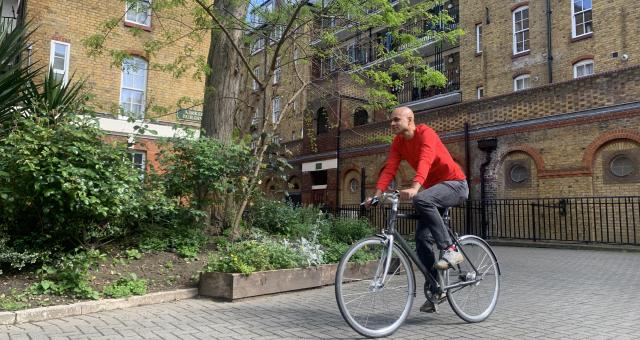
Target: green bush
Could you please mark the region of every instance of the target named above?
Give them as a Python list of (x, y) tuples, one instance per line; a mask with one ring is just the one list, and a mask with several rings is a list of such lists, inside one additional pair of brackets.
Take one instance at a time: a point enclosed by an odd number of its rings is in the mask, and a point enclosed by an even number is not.
[(297, 239), (301, 237), (308, 237), (320, 218), (322, 219), (319, 209), (311, 207), (296, 207), (287, 202), (277, 201), (262, 198), (257, 200), (250, 210), (250, 216), (249, 221), (252, 227), (264, 230), (271, 234), (275, 234)]
[(0, 224), (7, 226), (7, 234), (10, 239), (9, 245), (18, 251), (56, 248), (71, 249), (76, 246), (85, 245), (99, 238), (114, 238), (124, 235), (127, 231), (123, 223), (126, 213), (137, 209), (138, 197), (141, 191), (141, 183), (138, 172), (133, 169), (128, 159), (125, 146), (105, 143), (100, 139), (104, 136), (93, 121), (71, 117), (66, 121), (50, 125), (47, 119), (23, 119), (17, 128), (0, 142)]
[(363, 238), (374, 234), (374, 231), (366, 219), (337, 218), (333, 220), (332, 233), (333, 238), (339, 242), (348, 244), (352, 244)]
[(324, 246), (324, 259), (325, 263), (338, 263), (342, 257), (350, 247), (348, 244), (338, 242), (334, 242)]
[(291, 268), (304, 266), (305, 262), (305, 258), (295, 250), (285, 245), (275, 242), (258, 243), (255, 239), (231, 244), (225, 249), (214, 254), (210, 254), (208, 263), (203, 270), (206, 272), (220, 272), (249, 274), (253, 272), (258, 271)]
[(61, 295), (69, 295), (75, 297), (82, 298), (97, 299), (100, 294), (91, 287), (90, 282), (89, 270), (107, 257), (96, 250), (80, 251), (74, 253), (63, 255), (60, 259), (50, 264), (43, 265), (38, 272), (41, 281), (31, 287), (31, 291), (35, 293)]
[(121, 278), (114, 283), (106, 286), (103, 290), (103, 295), (108, 297), (117, 298), (127, 297), (133, 295), (142, 295), (147, 293), (148, 289), (147, 285), (147, 281), (142, 279), (138, 279), (134, 273), (132, 273), (127, 277)]

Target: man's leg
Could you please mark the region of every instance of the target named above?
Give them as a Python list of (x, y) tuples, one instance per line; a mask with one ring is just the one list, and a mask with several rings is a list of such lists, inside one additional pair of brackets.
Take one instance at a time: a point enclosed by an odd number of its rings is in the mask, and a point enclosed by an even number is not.
[(461, 204), (468, 196), (468, 189), (466, 181), (446, 181), (424, 190), (416, 195), (413, 200), (414, 205), (420, 214), (420, 224), (428, 227), (435, 240), (438, 249), (443, 250), (448, 249), (453, 243), (439, 211), (445, 208)]
[[(434, 267), (435, 261), (436, 263), (435, 251), (437, 251), (433, 246), (434, 240), (432, 235), (427, 225), (422, 222), (423, 221), (418, 221), (417, 225), (415, 238), (416, 242), (416, 251), (419, 258), (422, 263), (432, 276), (437, 280), (437, 271)], [(435, 292), (432, 288), (432, 292), (436, 293)]]

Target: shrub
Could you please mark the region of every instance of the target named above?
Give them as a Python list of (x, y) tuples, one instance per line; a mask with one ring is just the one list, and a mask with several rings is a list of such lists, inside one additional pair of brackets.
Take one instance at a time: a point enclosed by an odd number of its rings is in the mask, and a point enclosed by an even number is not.
[(297, 239), (304, 237), (309, 237), (315, 226), (324, 218), (319, 209), (312, 207), (297, 207), (287, 202), (277, 201), (261, 198), (256, 201), (250, 211), (250, 216), (249, 220), (252, 227), (261, 229), (271, 234), (275, 234)]
[(203, 270), (206, 272), (220, 272), (249, 274), (256, 271), (291, 268), (303, 266), (305, 259), (294, 249), (278, 242), (271, 242), (259, 243), (254, 240), (250, 240), (231, 244), (224, 250), (219, 251), (217, 254), (210, 254), (208, 263)]
[(118, 237), (128, 232), (121, 222), (126, 212), (136, 209), (141, 186), (139, 175), (129, 164), (125, 146), (105, 143), (101, 139), (103, 135), (93, 121), (71, 117), (66, 121), (50, 125), (47, 119), (23, 119), (17, 128), (4, 139), (0, 140), (0, 215), (0, 224), (6, 225), (11, 247), (16, 247), (18, 251), (60, 247), (67, 250), (79, 245), (85, 245), (101, 237), (110, 238)]
[(114, 283), (106, 286), (103, 290), (103, 294), (108, 297), (117, 298), (127, 297), (133, 295), (142, 295), (147, 293), (148, 289), (147, 285), (147, 281), (142, 279), (138, 279), (134, 273), (132, 273), (127, 277), (121, 278)]
[(352, 244), (358, 240), (371, 235), (375, 232), (366, 219), (337, 218), (333, 220), (332, 233), (333, 238), (339, 242), (348, 244)]
[(90, 286), (89, 270), (106, 257), (97, 250), (79, 251), (77, 249), (75, 253), (67, 254), (63, 255), (60, 259), (50, 264), (43, 265), (38, 271), (41, 281), (31, 287), (31, 291), (36, 293), (62, 295), (67, 294), (75, 297), (82, 298), (97, 299), (100, 294)]

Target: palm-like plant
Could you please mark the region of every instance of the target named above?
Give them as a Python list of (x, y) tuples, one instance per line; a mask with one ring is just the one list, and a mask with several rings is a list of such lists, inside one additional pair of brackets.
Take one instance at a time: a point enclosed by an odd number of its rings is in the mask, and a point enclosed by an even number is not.
[[(22, 111), (26, 109), (23, 104), (28, 95), (25, 90), (29, 83), (33, 81), (37, 75), (40, 69), (23, 62), (20, 57), (24, 54), (28, 47), (27, 40), (31, 34), (26, 25), (20, 23), (12, 30), (5, 26), (0, 24), (0, 125), (4, 127), (13, 121), (17, 118)], [(5, 132), (6, 128), (1, 130)]]

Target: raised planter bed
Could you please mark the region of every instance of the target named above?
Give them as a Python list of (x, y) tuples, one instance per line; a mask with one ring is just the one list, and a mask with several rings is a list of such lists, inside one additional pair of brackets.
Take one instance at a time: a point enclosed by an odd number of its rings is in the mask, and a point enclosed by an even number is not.
[[(250, 274), (210, 272), (201, 274), (199, 284), (199, 295), (230, 300), (242, 298), (311, 288), (334, 284), (337, 264), (329, 264), (316, 267), (286, 269), (258, 272)], [(367, 278), (373, 276), (377, 262), (373, 261), (363, 264), (351, 263), (348, 269), (348, 277), (357, 278)]]

